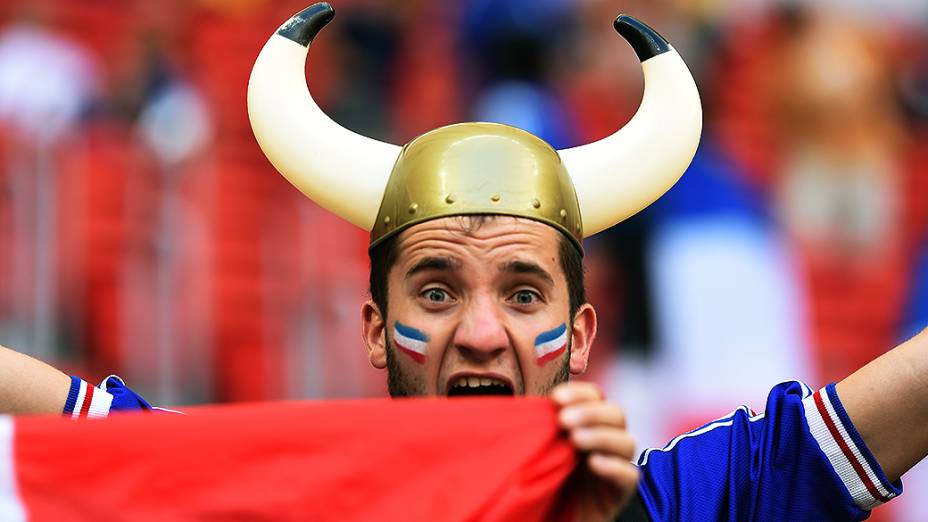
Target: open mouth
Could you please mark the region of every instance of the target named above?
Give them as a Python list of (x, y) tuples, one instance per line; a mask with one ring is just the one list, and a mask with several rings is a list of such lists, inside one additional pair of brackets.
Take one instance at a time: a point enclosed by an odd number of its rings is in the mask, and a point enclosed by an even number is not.
[(485, 377), (466, 376), (455, 379), (450, 388), (448, 394), (449, 397), (486, 396), (513, 396), (514, 393), (512, 387), (504, 381), (498, 379)]

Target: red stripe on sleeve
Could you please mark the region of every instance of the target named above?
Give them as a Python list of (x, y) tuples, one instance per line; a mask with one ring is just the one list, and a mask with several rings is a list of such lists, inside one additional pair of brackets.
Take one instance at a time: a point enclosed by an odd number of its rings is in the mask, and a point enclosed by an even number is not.
[(92, 402), (92, 399), (94, 392), (95, 387), (88, 383), (86, 385), (86, 392), (79, 410), (78, 417), (86, 417), (89, 411), (89, 408)]
[(890, 499), (882, 495), (877, 489), (866, 473), (862, 466), (845, 441), (838, 430), (825, 405), (821, 397), (821, 389), (814, 394), (814, 400), (817, 408), (829, 431), (856, 472), (858, 476), (871, 494), (882, 502), (888, 502)]

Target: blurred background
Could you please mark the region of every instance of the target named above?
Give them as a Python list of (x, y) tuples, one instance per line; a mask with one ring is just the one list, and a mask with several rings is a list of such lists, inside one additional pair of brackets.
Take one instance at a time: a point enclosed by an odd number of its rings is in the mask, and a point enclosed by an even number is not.
[[(641, 450), (724, 414), (743, 402), (760, 411), (769, 388), (784, 380), (801, 379), (816, 387), (841, 378), (928, 324), (928, 3), (918, 0), (849, 1), (701, 0), (471, 0), (461, 1), (333, 0), (339, 15), (313, 45), (307, 70), (315, 99), (336, 120), (359, 133), (400, 144), (436, 126), (467, 120), (499, 121), (530, 130), (560, 149), (606, 137), (630, 119), (638, 105), (644, 83), (634, 53), (611, 29), (614, 15), (626, 11), (655, 27), (676, 46), (693, 71), (705, 102), (705, 127), (700, 150), (681, 182), (647, 211), (586, 242), (588, 287), (602, 324), (588, 375), (628, 410)], [(246, 119), (246, 78), (261, 47), (277, 26), (310, 1), (2, 0), (0, 15), (0, 342), (94, 381), (115, 372), (155, 404), (176, 405), (215, 402), (374, 396), (385, 394), (385, 376), (369, 367), (359, 332), (359, 304), (367, 297), (367, 234), (313, 205), (273, 170), (256, 145)], [(907, 475), (905, 496), (876, 511), (873, 520), (928, 521), (928, 464)]]

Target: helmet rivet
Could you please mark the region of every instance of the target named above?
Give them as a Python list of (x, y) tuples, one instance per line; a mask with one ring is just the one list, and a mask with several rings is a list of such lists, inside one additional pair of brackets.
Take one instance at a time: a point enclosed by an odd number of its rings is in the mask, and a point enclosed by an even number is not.
[(410, 214), (414, 214), (417, 210), (418, 208), (418, 204), (414, 203), (413, 203), (409, 206), (408, 210)]
[(456, 200), (453, 194), (448, 194), (445, 199), (445, 202), (448, 204), (453, 204), (455, 201)]
[(499, 202), (501, 197), (498, 193), (491, 195), (490, 199), (491, 199), (492, 202)]
[(561, 209), (559, 214), (562, 219), (567, 217), (567, 212), (565, 209)]
[(537, 209), (538, 208), (540, 208), (541, 204), (541, 203), (537, 198), (533, 198), (531, 201), (532, 206)]
[(391, 220), (391, 219), (389, 215), (387, 217), (386, 215), (383, 219), (384, 224), (389, 224)]

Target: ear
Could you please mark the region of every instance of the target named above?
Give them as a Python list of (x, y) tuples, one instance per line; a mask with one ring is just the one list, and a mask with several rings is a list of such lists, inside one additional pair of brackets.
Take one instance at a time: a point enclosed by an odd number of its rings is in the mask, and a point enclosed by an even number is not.
[(595, 338), (597, 330), (597, 318), (594, 308), (589, 303), (585, 303), (579, 309), (574, 318), (572, 326), (572, 343), (569, 364), (571, 374), (576, 375), (582, 374), (586, 369), (591, 347)]
[(386, 355), (385, 322), (381, 313), (378, 307), (372, 300), (369, 300), (361, 306), (361, 316), (362, 334), (367, 348), (369, 360), (372, 366), (378, 369), (382, 369), (386, 368), (387, 362)]

